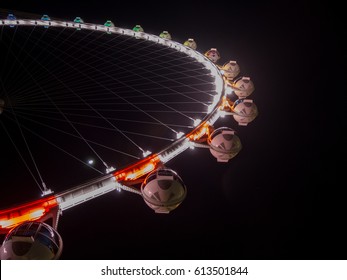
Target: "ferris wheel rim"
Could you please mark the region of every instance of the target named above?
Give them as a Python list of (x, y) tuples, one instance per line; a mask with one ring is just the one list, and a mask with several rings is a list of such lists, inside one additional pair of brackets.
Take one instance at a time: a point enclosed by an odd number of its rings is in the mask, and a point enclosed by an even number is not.
[[(0, 26), (34, 26), (67, 28), (76, 29), (76, 28), (100, 32), (106, 32), (110, 34), (115, 34), (133, 37), (137, 39), (151, 41), (170, 48), (187, 55), (194, 59), (198, 63), (202, 64), (205, 69), (210, 71), (210, 75), (214, 78), (215, 92), (213, 103), (209, 107), (209, 111), (200, 122), (189, 132), (181, 136), (168, 146), (155, 153), (146, 156), (138, 161), (142, 162), (145, 161), (150, 161), (154, 158), (158, 158), (164, 164), (189, 148), (189, 137), (203, 128), (207, 124), (212, 126), (219, 117), (219, 106), (225, 94), (225, 82), (222, 74), (217, 65), (203, 54), (181, 43), (152, 34), (147, 33), (143, 31), (135, 31), (131, 29), (123, 28), (116, 26), (108, 26), (100, 24), (96, 24), (85, 22), (81, 23), (77, 23), (73, 21), (32, 19), (18, 19), (14, 20), (4, 19), (0, 21)], [(134, 167), (139, 164), (135, 162), (124, 167), (114, 172), (114, 175), (122, 173), (130, 167)], [(148, 174), (151, 170), (149, 170), (142, 174), (141, 177)]]
[[(232, 115), (239, 125), (247, 125), (257, 114), (252, 106), (250, 111), (241, 112), (233, 109), (241, 102), (253, 100), (244, 99), (234, 91), (237, 90), (248, 93), (249, 89), (245, 90), (240, 86), (235, 86), (237, 75), (231, 79), (224, 75), (224, 69), (217, 64), (220, 56), (216, 48), (212, 48), (219, 56), (213, 57), (206, 54), (210, 51), (202, 53), (196, 50), (196, 46), (177, 42), (168, 37), (146, 33), (139, 24), (132, 29), (128, 29), (115, 26), (113, 22), (108, 19), (105, 24), (86, 23), (78, 17), (73, 21), (57, 20), (52, 20), (45, 14), (41, 19), (0, 19), (0, 26), (16, 27), (21, 26), (34, 26), (33, 31), (36, 26), (52, 29), (56, 27), (69, 29), (95, 31), (99, 33), (115, 34), (121, 36), (150, 42), (149, 47), (159, 46), (169, 48), (171, 56), (176, 51), (183, 54), (182, 58), (197, 63), (204, 67), (191, 69), (196, 73), (202, 68), (203, 73), (185, 77), (191, 77), (201, 81), (207, 81), (208, 87), (201, 90), (200, 86), (207, 84), (193, 82), (191, 88), (198, 94), (205, 93), (207, 99), (200, 100), (184, 94), (194, 92), (182, 90), (182, 95), (191, 99), (204, 108), (195, 111), (189, 110), (177, 111), (174, 107), (166, 106), (171, 110), (179, 113), (190, 120), (194, 121), (194, 125), (180, 126), (187, 128), (184, 133), (172, 129), (176, 125), (163, 122), (159, 120), (157, 124), (162, 124), (178, 135), (169, 139), (171, 144), (165, 144), (163, 149), (155, 145), (156, 152), (152, 153), (143, 149), (127, 137), (134, 144), (143, 152), (143, 157), (133, 157), (135, 162), (126, 165), (116, 170), (103, 162), (106, 167), (106, 172), (98, 172), (103, 174), (53, 194), (50, 189), (42, 191), (42, 198), (5, 209), (0, 211), (0, 233), (6, 233), (9, 228), (15, 227), (24, 221), (32, 221), (45, 222), (47, 218), (52, 219), (53, 229), (57, 228), (59, 217), (63, 211), (115, 190), (124, 190), (140, 195), (145, 203), (157, 213), (168, 213), (177, 208), (187, 195), (187, 188), (181, 179), (181, 196), (175, 199), (166, 201), (168, 195), (178, 195), (174, 187), (162, 196), (163, 201), (152, 200), (152, 189), (158, 195), (158, 187), (168, 188), (167, 182), (160, 182), (163, 178), (158, 179), (147, 189), (148, 193), (144, 192), (148, 175), (162, 168), (166, 168), (165, 164), (189, 148), (208, 148), (218, 162), (227, 162), (235, 156), (242, 147), (240, 140), (236, 134), (234, 143), (230, 143), (230, 136), (221, 135), (213, 144), (212, 139), (218, 131), (223, 130), (222, 134), (233, 129), (226, 127), (215, 128), (214, 124), (221, 116)], [(175, 89), (182, 84), (168, 84), (175, 87), (169, 94), (180, 92)], [(194, 119), (183, 113), (200, 114), (198, 119)], [(6, 106), (0, 97), (0, 114)], [(242, 101), (235, 101), (226, 97), (231, 94)], [(136, 98), (148, 95), (139, 91), (140, 95), (130, 97)], [(134, 73), (137, 78), (142, 77), (134, 71), (129, 71), (130, 75)], [(149, 112), (171, 112), (167, 110), (153, 110)], [(113, 81), (117, 81), (110, 74), (106, 75)], [(135, 110), (128, 111), (144, 110), (140, 107), (134, 106)], [(127, 103), (132, 105), (133, 99), (128, 98)], [(12, 219), (13, 213), (18, 214), (18, 218)], [(171, 89), (163, 84), (159, 84), (162, 88)], [(218, 144), (229, 145), (221, 149)], [(162, 103), (160, 99), (152, 98), (158, 103)], [(105, 105), (105, 103), (96, 103), (92, 105)], [(51, 74), (48, 68), (44, 67), (47, 72)], [(168, 177), (166, 181), (175, 180)], [(175, 66), (173, 71), (179, 71)], [(130, 83), (135, 80), (127, 81), (125, 83)], [(171, 64), (168, 68), (177, 65)], [(130, 39), (131, 44), (135, 39)], [(118, 103), (111, 103), (113, 106)], [(95, 80), (91, 82), (99, 82)]]

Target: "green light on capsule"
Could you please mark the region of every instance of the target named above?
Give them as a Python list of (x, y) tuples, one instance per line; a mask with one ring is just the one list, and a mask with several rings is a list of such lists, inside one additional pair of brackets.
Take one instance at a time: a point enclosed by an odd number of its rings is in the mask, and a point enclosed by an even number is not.
[(74, 20), (75, 23), (84, 23), (83, 19), (79, 17), (76, 17)]
[(108, 20), (104, 23), (104, 26), (109, 27), (114, 27), (114, 25), (112, 21)]
[(115, 26), (113, 22), (109, 20), (107, 20), (104, 24), (104, 26), (108, 27), (107, 32), (106, 30), (107, 34), (111, 34), (111, 30), (110, 32), (109, 27), (114, 27)]
[(169, 32), (167, 31), (162, 31), (164, 32), (160, 33), (159, 37), (161, 38), (170, 40), (171, 38), (171, 36)]
[(195, 50), (197, 49), (197, 45), (195, 41), (193, 40), (195, 39), (190, 38), (184, 42), (184, 46), (190, 47), (191, 48)]
[(133, 29), (133, 31), (138, 32), (143, 32), (144, 30), (140, 25), (136, 25)]
[(74, 19), (74, 23), (75, 23), (79, 24), (79, 26), (78, 25), (77, 30), (81, 30), (81, 25), (80, 24), (85, 23), (84, 22), (83, 19), (79, 17), (77, 17)]

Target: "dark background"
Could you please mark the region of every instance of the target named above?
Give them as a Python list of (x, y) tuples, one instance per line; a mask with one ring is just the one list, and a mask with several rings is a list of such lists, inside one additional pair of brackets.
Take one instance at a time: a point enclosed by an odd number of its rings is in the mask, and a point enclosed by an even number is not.
[[(346, 35), (342, 9), (332, 2), (328, 4), (306, 1), (270, 1), (265, 2), (235, 1), (103, 1), (1, 1), (2, 8), (11, 11), (21, 11), (71, 20), (80, 15), (86, 22), (102, 23), (109, 18), (121, 27), (131, 28), (136, 24), (141, 24), (147, 33), (158, 34), (163, 30), (168, 30), (176, 41), (182, 42), (192, 36), (198, 43), (198, 51), (203, 52), (213, 47), (220, 51), (222, 63), (229, 60), (237, 60), (242, 74), (251, 77), (256, 87), (255, 92), (250, 96), (258, 106), (260, 116), (242, 130), (243, 149), (235, 159), (226, 164), (218, 164), (207, 151), (203, 150), (193, 156), (182, 154), (167, 164), (179, 173), (188, 187), (188, 196), (180, 207), (168, 215), (155, 215), (138, 197), (128, 193), (110, 194), (65, 212), (60, 220), (58, 228), (64, 240), (63, 259), (346, 259), (346, 241), (343, 230), (345, 207), (343, 191), (345, 184), (343, 173), (346, 167), (345, 104), (346, 99), (345, 74), (346, 50), (344, 42)], [(2, 182), (0, 188), (8, 188), (7, 182)], [(0, 201), (7, 200), (1, 196)]]

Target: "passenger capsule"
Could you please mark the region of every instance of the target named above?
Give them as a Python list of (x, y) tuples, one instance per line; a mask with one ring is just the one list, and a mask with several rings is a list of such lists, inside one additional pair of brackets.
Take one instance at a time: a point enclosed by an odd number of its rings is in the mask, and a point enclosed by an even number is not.
[(232, 87), (236, 95), (240, 98), (245, 98), (252, 94), (255, 89), (254, 85), (250, 78), (248, 77), (243, 77), (239, 79), (238, 79), (233, 83)]
[(215, 48), (211, 48), (210, 50), (206, 51), (204, 55), (208, 58), (214, 63), (218, 63), (216, 62), (220, 59), (220, 55), (217, 49)]
[(48, 23), (48, 25), (44, 25), (45, 28), (48, 28), (51, 24), (50, 20), (51, 21), (50, 17), (48, 15), (44, 14), (41, 18), (41, 20)]
[(178, 207), (186, 197), (187, 190), (185, 184), (175, 171), (170, 169), (162, 168), (163, 169), (158, 169), (149, 173), (144, 181), (141, 186), (141, 192), (145, 203), (157, 213), (168, 213)]
[(75, 23), (84, 23), (84, 20), (80, 17), (76, 17), (74, 20)]
[(144, 29), (140, 26), (142, 25), (135, 25), (132, 30), (136, 32), (144, 32)]
[(239, 74), (240, 72), (240, 68), (236, 61), (230, 61), (226, 63), (220, 68), (223, 70), (223, 74), (228, 80), (232, 80), (236, 78)]
[(230, 128), (226, 127), (222, 127), (214, 130), (211, 134), (208, 139), (208, 143), (210, 147), (210, 151), (212, 155), (216, 158), (218, 162), (227, 162), (238, 154), (242, 147), (241, 142), (239, 138), (235, 133), (235, 131)]
[(197, 45), (194, 39), (190, 38), (184, 42), (184, 46), (186, 46), (190, 48), (195, 50), (197, 49)]
[(111, 34), (111, 31), (109, 29), (110, 27), (114, 27), (115, 25), (114, 24), (111, 20), (107, 20), (104, 24), (105, 27), (107, 27), (106, 33), (109, 34)]
[(115, 26), (113, 22), (111, 20), (107, 20), (104, 24), (104, 26), (109, 27), (114, 27)]
[(63, 245), (62, 239), (57, 231), (46, 223), (38, 222), (24, 222), (10, 230), (8, 234), (6, 235), (3, 243), (0, 249), (0, 260), (53, 260), (57, 259), (61, 256)]
[(252, 100), (246, 99), (239, 99), (234, 102), (232, 109), (235, 114), (233, 114), (234, 119), (240, 124), (238, 125), (246, 125), (252, 121), (256, 118), (258, 114), (258, 110), (256, 105), (254, 104)]
[(159, 37), (165, 39), (171, 40), (171, 34), (167, 31), (162, 31), (164, 32), (160, 33)]
[[(9, 13), (7, 17), (7, 20), (12, 21), (13, 21), (13, 22), (17, 20), (16, 16), (12, 13)], [(12, 27), (13, 29), (14, 25), (11, 21), (10, 27)]]
[(81, 24), (85, 22), (84, 21), (81, 17), (77, 17), (73, 20), (75, 21), (73, 22), (77, 24), (77, 28), (75, 29), (80, 30), (81, 30)]

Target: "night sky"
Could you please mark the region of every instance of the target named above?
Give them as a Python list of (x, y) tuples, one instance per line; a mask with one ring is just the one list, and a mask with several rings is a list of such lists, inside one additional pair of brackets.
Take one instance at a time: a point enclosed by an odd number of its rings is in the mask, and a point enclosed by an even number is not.
[[(344, 23), (337, 6), (328, 7), (307, 1), (286, 2), (214, 1), (122, 1), (98, 1), (38, 1), (34, 3), (15, 1), (1, 1), (2, 10), (20, 11), (71, 20), (80, 15), (86, 22), (103, 24), (106, 19), (112, 19), (118, 27), (130, 28), (140, 23), (148, 33), (157, 34), (166, 29), (180, 42), (192, 37), (198, 42), (198, 51), (203, 52), (211, 48), (217, 48), (221, 55), (221, 64), (229, 60), (238, 60), (242, 75), (251, 77), (256, 89), (251, 96), (259, 110), (259, 116), (246, 127), (238, 127), (232, 119), (223, 122), (238, 130), (243, 148), (235, 158), (226, 164), (218, 163), (207, 150), (196, 150), (192, 153), (184, 152), (166, 165), (178, 172), (188, 188), (187, 197), (181, 206), (168, 215), (154, 214), (138, 196), (128, 193), (111, 193), (64, 212), (59, 221), (58, 229), (64, 241), (64, 249), (61, 259), (298, 259), (346, 259), (346, 242), (342, 229), (344, 205), (340, 201), (344, 184), (340, 182), (346, 162), (346, 137), (342, 134), (346, 127), (343, 105), (346, 100), (346, 91), (343, 67), (346, 61), (344, 39), (347, 33), (338, 28)], [(6, 204), (7, 197), (19, 196), (21, 187), (14, 186), (11, 179), (1, 183), (0, 203)], [(32, 197), (36, 197), (37, 189), (32, 182), (21, 181), (21, 170), (8, 170), (6, 162), (1, 161), (2, 173), (9, 172), (14, 173), (16, 184), (31, 184), (21, 199), (27, 201), (27, 193), (33, 190)]]

